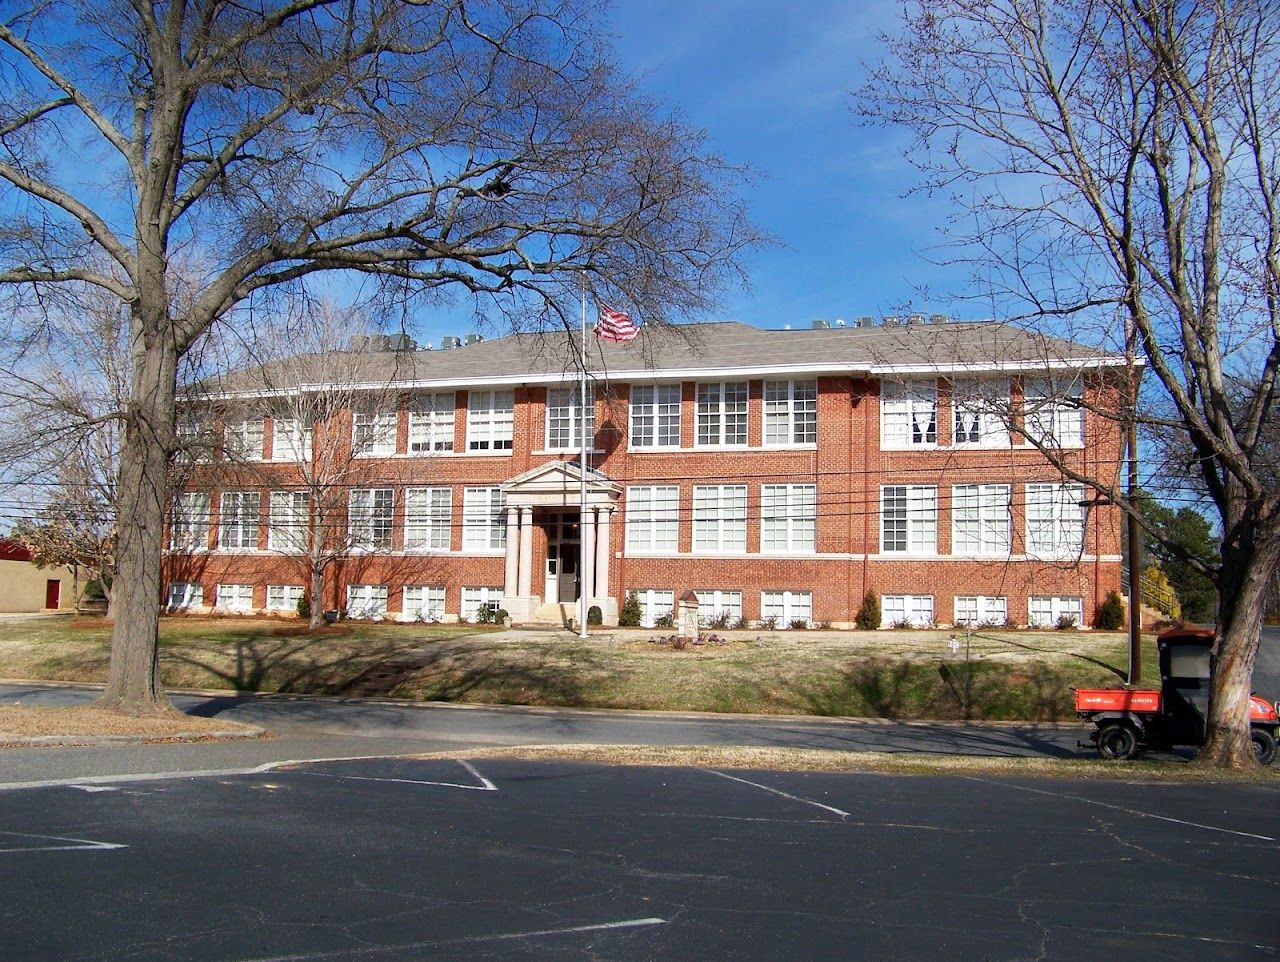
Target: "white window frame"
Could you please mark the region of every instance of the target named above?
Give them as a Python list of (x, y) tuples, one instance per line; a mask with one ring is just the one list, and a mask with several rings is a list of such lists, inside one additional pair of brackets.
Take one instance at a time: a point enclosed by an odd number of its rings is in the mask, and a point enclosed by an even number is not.
[(405, 585), (403, 589), (401, 619), (405, 621), (416, 621), (437, 623), (443, 621), (445, 612), (446, 589), (444, 585)]
[(914, 628), (932, 628), (936, 623), (935, 618), (934, 595), (894, 594), (886, 594), (881, 597), (882, 615), (882, 628), (893, 628), (897, 623), (905, 622)]
[(682, 413), (682, 384), (664, 384), (632, 385), (630, 391), (629, 411), (630, 423), (630, 448), (640, 450), (675, 450), (681, 447)]
[(300, 464), (310, 464), (313, 456), (313, 427), (302, 419), (295, 417), (278, 416), (273, 419), (272, 460), (276, 462), (284, 462)]
[(626, 488), (626, 547), (629, 552), (655, 552), (674, 553), (678, 551), (679, 541), (679, 487), (663, 485), (633, 485)]
[(460, 616), (463, 621), (476, 622), (476, 614), (481, 607), (487, 606), (495, 612), (500, 609), (503, 590), (500, 586), (463, 586), (461, 594)]
[(674, 617), (675, 594), (673, 590), (653, 589), (633, 589), (639, 602), (641, 610), (641, 627), (650, 628), (656, 627), (656, 622), (662, 617)]
[(266, 610), (271, 611), (296, 613), (300, 602), (305, 596), (305, 585), (269, 585), (267, 587), (267, 601)]
[(693, 487), (693, 551), (730, 554), (744, 554), (747, 549), (747, 504), (748, 490), (746, 485), (712, 485)]
[(211, 518), (211, 500), (208, 492), (179, 492), (175, 497), (171, 516), (170, 533), (170, 546), (172, 550), (187, 551), (207, 551)]
[(1010, 391), (1008, 379), (957, 378), (952, 384), (952, 444), (958, 447), (983, 448), (1006, 448), (1010, 446), (1008, 420), (1010, 408)]
[(404, 551), (448, 551), (451, 546), (452, 511), (452, 489), (448, 487), (409, 487), (405, 492), (404, 533)]
[(817, 379), (803, 380), (765, 381), (763, 395), (763, 445), (773, 447), (787, 447), (813, 445), (817, 443)]
[(510, 390), (469, 391), (467, 413), (467, 451), (472, 452), (508, 452), (514, 449), (514, 392)]
[(919, 379), (902, 382), (881, 380), (880, 413), (881, 449), (928, 449), (937, 447), (938, 433), (938, 395), (936, 379), (928, 380)]
[(348, 584), (346, 594), (346, 617), (351, 619), (381, 621), (387, 617), (388, 587), (384, 584)]
[(789, 628), (792, 622), (803, 619), (811, 627), (813, 623), (813, 599), (811, 591), (773, 590), (761, 592), (760, 610), (762, 623), (772, 617), (776, 619), (778, 628)]
[(588, 445), (594, 446), (595, 426), (595, 385), (588, 383), (585, 404), (580, 403), (580, 386), (566, 387), (547, 387), (544, 422), (544, 451), (581, 451), (583, 431), (582, 417), (585, 413), (587, 441)]
[(1012, 490), (1009, 484), (965, 484), (952, 486), (952, 555), (997, 557), (1010, 555), (1011, 550), (1012, 514)]
[(1078, 378), (1038, 377), (1024, 379), (1024, 432), (1029, 440), (1048, 448), (1067, 449), (1084, 447), (1084, 421), (1083, 388)]
[(984, 626), (1004, 626), (1008, 619), (1008, 601), (1006, 596), (966, 595), (956, 595), (953, 602), (953, 624), (958, 627), (963, 626), (977, 627)]
[(761, 553), (814, 553), (816, 548), (817, 488), (814, 484), (767, 484), (761, 486)]
[(260, 417), (245, 417), (226, 421), (224, 425), (224, 454), (229, 460), (245, 462), (257, 462), (263, 460), (264, 441), (264, 420)]
[(1027, 555), (1036, 558), (1065, 561), (1079, 559), (1084, 551), (1087, 511), (1084, 505), (1084, 486), (1076, 483), (1029, 483), (1026, 487), (1026, 516), (1025, 549)]
[[(937, 487), (932, 485), (882, 485), (881, 490), (881, 554), (910, 555), (933, 555), (937, 553)], [(890, 536), (890, 523), (901, 524), (902, 537)]]
[(268, 549), (284, 553), (296, 554), (303, 553), (307, 547), (307, 531), (310, 515), (310, 494), (306, 491), (284, 490), (270, 492), (268, 519)]
[(693, 589), (698, 599), (698, 619), (701, 626), (706, 627), (722, 614), (728, 615), (728, 625), (732, 627), (741, 621), (743, 614), (743, 592), (739, 590), (701, 589)]
[(505, 495), (499, 487), (464, 488), (463, 511), (463, 551), (487, 551), (505, 549), (507, 540)]
[(394, 518), (394, 492), (392, 488), (377, 487), (373, 488), (353, 488), (349, 490), (348, 511), (348, 538), (353, 551), (386, 551), (391, 549)]
[(455, 422), (456, 392), (449, 391), (413, 395), (411, 399), (408, 412), (408, 429), (407, 450), (410, 455), (420, 455), (455, 451)]
[(170, 582), (166, 596), (166, 608), (170, 611), (180, 611), (204, 606), (203, 584), (199, 583), (177, 582)]
[(1084, 617), (1083, 598), (1079, 596), (1062, 596), (1058, 595), (1048, 596), (1038, 595), (1028, 597), (1028, 625), (1032, 627), (1056, 628), (1060, 618), (1067, 614), (1075, 618), (1075, 627), (1084, 627)]
[(261, 518), (261, 493), (256, 491), (223, 491), (220, 498), (218, 546), (222, 550), (257, 550)]
[(749, 440), (749, 381), (736, 382), (700, 382), (696, 386), (695, 448), (745, 448)]
[(175, 431), (179, 447), (178, 455), (181, 460), (190, 463), (210, 462), (213, 445), (213, 440), (209, 427), (209, 416), (204, 412), (187, 409), (180, 413), (175, 424)]
[(255, 610), (253, 603), (253, 584), (223, 584), (219, 583), (216, 588), (216, 609), (224, 611), (251, 612)]
[(394, 456), (397, 452), (398, 414), (396, 410), (370, 404), (356, 405), (352, 413), (352, 451), (355, 457), (385, 457)]

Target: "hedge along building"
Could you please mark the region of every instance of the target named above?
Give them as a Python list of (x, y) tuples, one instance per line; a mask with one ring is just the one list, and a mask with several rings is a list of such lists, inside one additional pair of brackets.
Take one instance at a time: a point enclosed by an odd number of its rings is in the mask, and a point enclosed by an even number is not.
[[(1121, 516), (1083, 480), (1115, 483), (1123, 452), (1118, 413), (1129, 370), (1123, 357), (995, 322), (929, 323), (913, 318), (779, 331), (728, 322), (646, 331), (628, 344), (605, 344), (588, 334), (589, 396), (579, 403), (576, 334), (447, 339), (445, 350), (418, 350), (407, 337), (354, 338), (351, 350), (326, 355), (348, 384), (333, 408), (311, 422), (284, 405), (333, 386), (281, 377), (288, 362), (235, 374), (212, 392), (188, 396), (187, 432), (211, 445), (208, 457), (196, 458), (176, 499), (167, 566), (167, 604), (176, 610), (293, 611), (299, 599), (352, 616), (412, 620), (472, 619), (481, 608), (504, 609), (517, 622), (559, 622), (572, 615), (579, 592), (612, 624), (628, 592), (636, 592), (647, 625), (670, 613), (682, 592), (695, 590), (705, 620), (851, 625), (868, 591), (880, 597), (884, 625), (966, 623), (1091, 624), (1097, 605), (1121, 583)], [(302, 476), (334, 456), (347, 460), (326, 508)], [(315, 596), (296, 564), (308, 543), (322, 540), (330, 556)], [(579, 460), (584, 410), (591, 445), (582, 511)]]

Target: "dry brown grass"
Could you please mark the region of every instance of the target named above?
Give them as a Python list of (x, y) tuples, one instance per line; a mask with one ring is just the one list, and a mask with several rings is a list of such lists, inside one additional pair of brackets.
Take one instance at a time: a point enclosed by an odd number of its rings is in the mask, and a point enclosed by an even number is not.
[(106, 736), (130, 736), (158, 740), (205, 738), (232, 733), (238, 736), (258, 734), (254, 726), (213, 718), (201, 718), (177, 714), (160, 716), (134, 717), (91, 706), (47, 707), (12, 705), (0, 707), (0, 744), (11, 744), (20, 739), (44, 738), (85, 739)]

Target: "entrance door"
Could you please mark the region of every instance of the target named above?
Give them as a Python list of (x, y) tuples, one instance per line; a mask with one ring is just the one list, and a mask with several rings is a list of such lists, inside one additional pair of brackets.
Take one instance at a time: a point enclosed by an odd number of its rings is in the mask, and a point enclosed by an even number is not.
[(548, 547), (546, 569), (545, 599), (547, 603), (576, 602), (578, 595), (579, 529), (577, 512), (571, 513), (555, 513), (548, 516), (546, 523), (548, 538)]
[(55, 610), (60, 609), (60, 592), (61, 584), (60, 580), (48, 579), (46, 582), (46, 591), (45, 608)]

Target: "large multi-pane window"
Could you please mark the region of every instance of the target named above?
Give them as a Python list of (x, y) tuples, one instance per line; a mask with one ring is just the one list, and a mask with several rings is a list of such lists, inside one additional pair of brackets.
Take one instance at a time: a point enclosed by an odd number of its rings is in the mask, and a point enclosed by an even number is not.
[(222, 493), (220, 501), (219, 536), (219, 547), (223, 549), (256, 549), (258, 544), (258, 532), (260, 513), (260, 492), (229, 491)]
[(496, 586), (464, 587), (461, 594), (461, 616), (463, 620), (475, 622), (479, 620), (478, 615), (482, 609), (487, 609), (491, 619), (500, 608), (503, 588)]
[(354, 619), (373, 620), (381, 620), (386, 617), (387, 611), (388, 590), (386, 584), (352, 584), (347, 586), (347, 617)]
[(714, 486), (696, 486), (693, 490), (693, 551), (746, 552), (746, 516), (747, 487), (743, 485), (718, 485)]
[(181, 492), (175, 498), (172, 515), (171, 528), (171, 547), (176, 550), (201, 550), (208, 548), (208, 536), (210, 520), (210, 496), (205, 492)]
[(209, 419), (204, 411), (189, 409), (184, 409), (179, 414), (175, 427), (179, 459), (186, 462), (209, 461), (213, 448), (213, 438), (209, 425)]
[(455, 430), (455, 392), (439, 392), (417, 395), (410, 401), (408, 417), (408, 451), (412, 454), (425, 454), (435, 452), (449, 452), (454, 450)]
[(487, 550), (505, 548), (507, 539), (505, 508), (505, 496), (500, 488), (465, 488), (464, 493), (463, 520), (464, 529), (463, 550)]
[(547, 388), (545, 442), (547, 450), (581, 449), (584, 431), (583, 419), (585, 415), (585, 430), (589, 444), (593, 444), (594, 432), (594, 387), (588, 384), (585, 404), (581, 401), (580, 387)]
[(745, 446), (748, 441), (748, 382), (728, 382), (724, 383), (701, 383), (697, 385), (696, 396), (697, 400), (696, 443), (700, 446)]
[(713, 589), (694, 589), (698, 600), (698, 614), (699, 624), (705, 627), (718, 624), (722, 627), (730, 627), (737, 624), (742, 618), (742, 592)]
[(1026, 554), (1038, 557), (1064, 560), (1076, 558), (1082, 553), (1084, 545), (1085, 513), (1083, 486), (1078, 484), (1037, 483), (1027, 485), (1026, 516)]
[(267, 610), (271, 611), (296, 613), (299, 605), (305, 596), (304, 585), (267, 585)]
[(657, 385), (633, 385), (630, 390), (630, 447), (635, 448), (675, 448), (681, 445), (681, 387), (678, 383)]
[(764, 386), (764, 444), (769, 445), (793, 445), (817, 443), (817, 380), (800, 380), (796, 381), (765, 381)]
[(1001, 447), (1009, 445), (1008, 419), (1009, 409), (1009, 387), (1006, 379), (958, 379), (953, 384), (953, 443), (962, 446)]
[(371, 405), (358, 406), (353, 413), (353, 429), (352, 442), (353, 452), (357, 455), (388, 456), (396, 454), (397, 440), (397, 411)]
[(886, 595), (881, 598), (882, 610), (882, 627), (897, 627), (906, 626), (920, 628), (932, 627), (934, 623), (934, 599), (932, 595)]
[(167, 609), (174, 611), (179, 611), (202, 606), (204, 602), (203, 595), (203, 585), (196, 583), (173, 582), (169, 584), (167, 596)]
[(1084, 414), (1082, 388), (1079, 381), (1062, 378), (1028, 378), (1024, 383), (1025, 432), (1028, 438), (1045, 447), (1058, 448), (1081, 447), (1084, 441)]
[(263, 455), (264, 423), (262, 418), (247, 417), (228, 421), (225, 425), (224, 438), (224, 447), (226, 455), (229, 459), (239, 461), (260, 461)]
[(473, 391), (469, 393), (467, 420), (467, 445), (469, 451), (490, 451), (511, 450), (513, 446), (514, 404), (514, 395), (511, 390), (501, 391)]
[(937, 445), (937, 385), (935, 380), (911, 380), (905, 382), (883, 381), (881, 385), (881, 444), (883, 448), (900, 448)]
[(389, 488), (354, 488), (349, 492), (349, 537), (352, 548), (361, 550), (390, 549), (392, 541), (393, 505), (393, 491)]
[(404, 544), (405, 550), (448, 550), (450, 546), (452, 494), (451, 488), (407, 488), (405, 496), (405, 533)]
[(674, 552), (678, 550), (679, 508), (679, 488), (675, 486), (628, 486), (627, 491), (626, 516), (626, 544), (629, 551), (651, 551)]
[(933, 486), (905, 485), (893, 485), (881, 487), (882, 552), (894, 552), (918, 554), (934, 554), (937, 549), (937, 488)]
[(272, 456), (273, 460), (302, 464), (309, 464), (312, 458), (312, 427), (305, 420), (294, 417), (278, 417), (273, 420), (273, 439)]
[(223, 610), (247, 612), (253, 610), (253, 586), (249, 584), (218, 584), (216, 590), (216, 607)]
[(670, 590), (650, 589), (639, 589), (635, 591), (641, 610), (641, 627), (654, 628), (659, 620), (665, 618), (673, 618), (674, 606), (674, 592)]
[(268, 535), (268, 547), (272, 550), (290, 553), (301, 553), (307, 548), (306, 537), (309, 514), (309, 494), (304, 491), (273, 491), (270, 497)]
[(807, 625), (812, 624), (813, 613), (812, 608), (812, 593), (808, 591), (764, 591), (761, 596), (761, 621), (772, 621), (777, 627), (786, 627), (802, 622)]
[(1007, 598), (1003, 596), (956, 596), (954, 600), (954, 624), (958, 626), (1003, 626), (1007, 621)]
[(1011, 547), (1011, 490), (1008, 484), (967, 484), (952, 486), (952, 555), (1007, 555)]
[(445, 587), (441, 585), (406, 585), (403, 590), (402, 619), (407, 620), (427, 622), (439, 622), (443, 620), (445, 603)]
[(761, 551), (766, 552), (813, 552), (816, 548), (816, 486), (808, 484), (763, 485), (761, 489)]
[(1028, 624), (1034, 627), (1056, 627), (1069, 625), (1075, 627), (1083, 626), (1083, 603), (1081, 598), (1076, 596), (1031, 596), (1029, 600), (1029, 615)]

